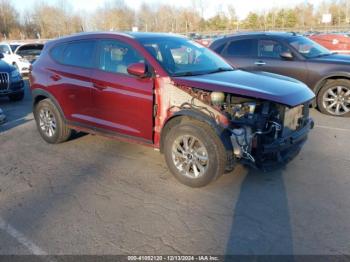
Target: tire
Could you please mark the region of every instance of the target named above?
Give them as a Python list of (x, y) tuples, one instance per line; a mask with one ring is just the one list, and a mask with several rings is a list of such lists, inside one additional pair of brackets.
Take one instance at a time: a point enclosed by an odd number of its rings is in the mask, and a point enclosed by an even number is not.
[(10, 94), (8, 97), (9, 97), (10, 101), (19, 101), (23, 100), (24, 96), (24, 91), (22, 91), (22, 92), (14, 94)]
[[(196, 120), (184, 120), (169, 130), (165, 137), (164, 149), (165, 159), (170, 170), (178, 181), (190, 187), (202, 187), (206, 185), (223, 174), (225, 170), (227, 157), (223, 144), (213, 129), (206, 124)], [(187, 141), (187, 146), (186, 148), (185, 141)], [(188, 172), (184, 171), (188, 168)]]
[(51, 144), (56, 144), (64, 142), (68, 140), (71, 136), (72, 130), (67, 127), (64, 119), (57, 108), (54, 104), (50, 99), (45, 99), (36, 104), (34, 111), (34, 115), (39, 133), (45, 141)]
[(319, 109), (322, 113), (334, 116), (350, 117), (350, 80), (339, 79), (337, 80), (331, 80), (326, 82), (319, 92), (317, 96), (317, 104)]

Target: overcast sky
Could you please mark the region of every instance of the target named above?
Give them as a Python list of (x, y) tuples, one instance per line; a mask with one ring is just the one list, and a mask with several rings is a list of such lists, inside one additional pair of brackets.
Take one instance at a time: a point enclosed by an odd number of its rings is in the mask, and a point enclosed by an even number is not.
[[(242, 19), (251, 11), (261, 11), (269, 9), (273, 7), (283, 7), (294, 6), (299, 3), (307, 2), (316, 5), (323, 1), (321, 0), (206, 0), (208, 5), (205, 9), (204, 17), (209, 17), (216, 13), (219, 10), (225, 10), (225, 6), (230, 3), (235, 7), (236, 12), (240, 19)], [(146, 1), (140, 0), (125, 0), (125, 2), (131, 7), (137, 10), (142, 2), (157, 4), (169, 4), (176, 6), (185, 6), (183, 7), (191, 6), (193, 0), (150, 0)], [(92, 11), (102, 5), (108, 0), (72, 0), (68, 1), (73, 7), (74, 11)], [(17, 9), (21, 12), (25, 12), (26, 9), (31, 7), (38, 0), (12, 0)], [(60, 0), (41, 0), (41, 2), (56, 3)]]

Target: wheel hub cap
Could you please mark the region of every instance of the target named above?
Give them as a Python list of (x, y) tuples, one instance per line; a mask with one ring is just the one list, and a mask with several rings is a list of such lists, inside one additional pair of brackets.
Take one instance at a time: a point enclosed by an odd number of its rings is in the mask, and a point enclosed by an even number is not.
[(328, 89), (324, 94), (322, 100), (323, 105), (330, 114), (335, 115), (343, 115), (349, 112), (350, 112), (350, 89), (349, 87), (341, 86), (336, 86)]
[(190, 178), (197, 178), (203, 176), (208, 168), (209, 161), (208, 154), (207, 150), (201, 141), (197, 138), (193, 136), (189, 135), (185, 135), (177, 138), (174, 142), (172, 149), (172, 159), (175, 166), (179, 171), (183, 175)]
[(41, 129), (45, 134), (46, 136), (50, 137), (54, 136), (54, 135), (56, 131), (56, 120), (53, 114), (49, 109), (45, 108), (44, 108), (40, 110), (39, 115), (39, 125)]

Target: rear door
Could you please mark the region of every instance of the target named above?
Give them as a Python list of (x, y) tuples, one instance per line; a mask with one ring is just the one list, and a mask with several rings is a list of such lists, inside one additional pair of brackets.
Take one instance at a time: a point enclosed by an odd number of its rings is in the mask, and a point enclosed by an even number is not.
[(154, 84), (153, 77), (140, 78), (129, 74), (126, 67), (134, 63), (146, 62), (144, 58), (138, 50), (130, 44), (121, 40), (113, 39), (99, 40), (97, 59), (98, 63), (97, 67), (94, 71), (92, 80), (93, 84), (92, 95), (94, 109), (92, 121), (94, 121), (96, 126), (104, 130), (115, 132), (124, 135), (138, 138), (146, 142), (151, 142), (153, 138), (153, 88)]
[(283, 58), (279, 55), (283, 52), (289, 52), (293, 54), (292, 50), (287, 46), (278, 40), (266, 38), (262, 38), (258, 40), (258, 53), (257, 57), (254, 61), (253, 69), (259, 71), (264, 71), (273, 73), (283, 75), (297, 79), (303, 82), (307, 81), (307, 75), (306, 64), (304, 60), (300, 60), (294, 55), (292, 59), (288, 60)]
[(256, 61), (257, 53), (257, 40), (249, 38), (243, 38), (239, 39), (231, 40), (222, 51), (221, 54), (230, 64), (236, 68), (241, 69), (252, 70), (254, 67), (254, 62)]
[(59, 44), (50, 50), (50, 56), (56, 63), (49, 63), (47, 68), (48, 72), (48, 89), (56, 98), (60, 104), (66, 117), (69, 121), (87, 124), (91, 124), (90, 118), (92, 110), (92, 102), (91, 95), (92, 85), (91, 78), (95, 60), (94, 54), (96, 46), (96, 40), (80, 40), (67, 43)]

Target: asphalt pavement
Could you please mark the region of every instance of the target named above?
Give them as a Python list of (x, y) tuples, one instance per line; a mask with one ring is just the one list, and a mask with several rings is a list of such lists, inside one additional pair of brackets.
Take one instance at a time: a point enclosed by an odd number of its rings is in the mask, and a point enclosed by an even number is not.
[(5, 98), (0, 98), (0, 105), (7, 117), (7, 123), (0, 126), (0, 254), (200, 254), (329, 255), (350, 255), (350, 119), (330, 117), (311, 110), (316, 125), (302, 151), (295, 159), (284, 168), (273, 172), (264, 173), (237, 166), (234, 172), (225, 175), (207, 187), (196, 189), (186, 187), (175, 180), (168, 170), (162, 155), (150, 148), (91, 135), (83, 135), (59, 145), (49, 145), (42, 140), (37, 131), (31, 110), (31, 99), (27, 89), (25, 100), (20, 102), (10, 102)]

